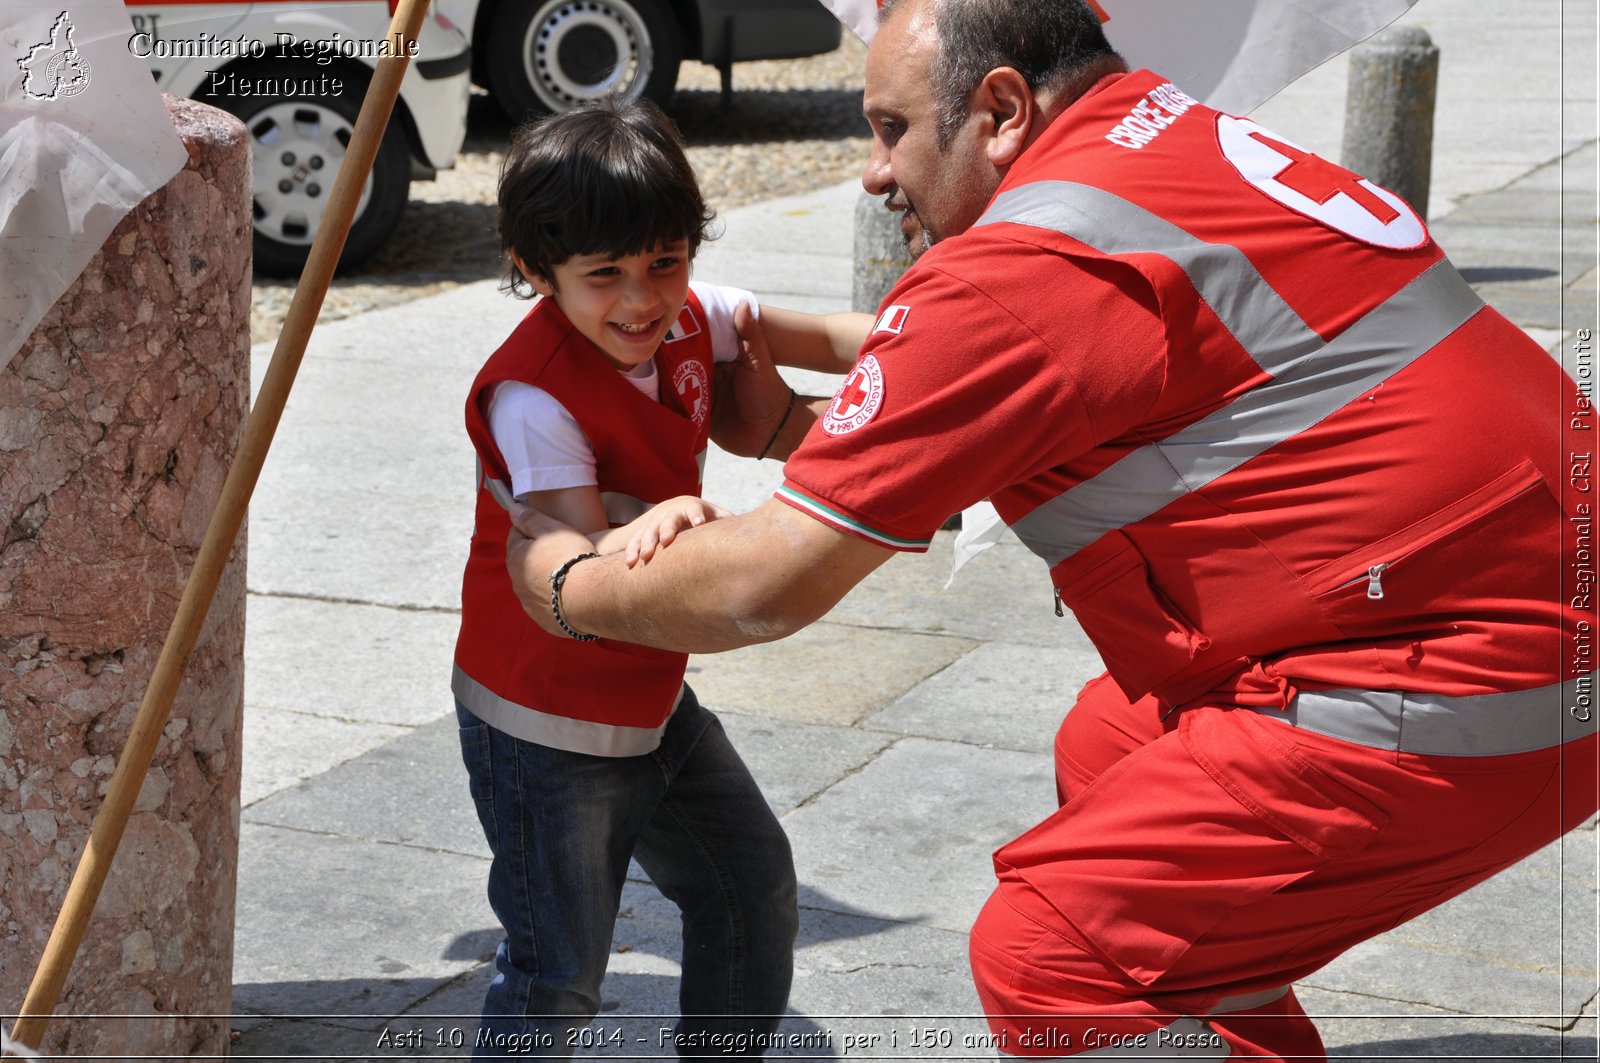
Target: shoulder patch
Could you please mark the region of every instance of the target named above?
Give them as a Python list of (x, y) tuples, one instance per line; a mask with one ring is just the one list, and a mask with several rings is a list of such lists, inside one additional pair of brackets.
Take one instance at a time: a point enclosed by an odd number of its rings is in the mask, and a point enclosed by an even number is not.
[(909, 314), (910, 307), (906, 305), (893, 305), (886, 308), (880, 316), (873, 329), (872, 333), (887, 333), (898, 334), (902, 332)]
[(885, 390), (883, 370), (874, 355), (869, 354), (862, 358), (840, 387), (822, 418), (822, 429), (833, 436), (843, 435), (867, 424), (876, 415), (882, 404)]
[(1407, 250), (1422, 246), (1428, 239), (1427, 228), (1411, 206), (1399, 196), (1272, 133), (1253, 121), (1221, 114), (1217, 124), (1217, 136), (1222, 153), (1246, 181), (1271, 198), (1290, 209), (1353, 238), (1372, 245), (1395, 250)]
[(699, 334), (702, 329), (698, 319), (690, 306), (686, 304), (681, 311), (679, 316), (663, 338), (662, 343), (673, 343)]

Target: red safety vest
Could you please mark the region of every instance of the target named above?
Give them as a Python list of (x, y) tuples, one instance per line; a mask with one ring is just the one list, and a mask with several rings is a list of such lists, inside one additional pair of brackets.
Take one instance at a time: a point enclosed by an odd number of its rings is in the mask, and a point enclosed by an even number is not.
[(1139, 271), (1154, 292), (1169, 339), (1169, 380), (1137, 430), (994, 496), (1000, 514), (1051, 567), (1052, 580), (1130, 699), (1153, 692), (1164, 702), (1281, 706), (1299, 689), (1410, 690), (1457, 696), (1544, 689), (1578, 672), (1562, 647), (1562, 527), (1586, 510), (1559, 502), (1565, 471), (1560, 414), (1574, 386), (1551, 357), (1472, 292), (1400, 199), (1248, 122), (1207, 109), (1147, 70), (1120, 78), (1074, 104), (1015, 165), (976, 230), (1078, 259), (1114, 260)]
[(463, 582), (461, 624), (452, 686), (457, 698), (482, 720), (519, 738), (572, 751), (609, 756), (639, 755), (653, 750), (680, 693), (687, 655), (603, 640), (579, 642), (547, 635), (525, 615), (511, 588), (505, 564), (510, 478), (489, 430), (484, 413), (493, 385), (513, 379), (547, 390), (572, 415), (594, 448), (599, 489), (612, 512), (620, 494), (637, 509), (678, 495), (699, 494), (711, 403), (713, 350), (699, 301), (692, 291), (682, 315), (655, 357), (662, 384), (660, 402), (651, 401), (618, 372), (549, 299), (539, 301), (476, 376), (466, 407), (466, 424), (480, 464), (475, 527)]

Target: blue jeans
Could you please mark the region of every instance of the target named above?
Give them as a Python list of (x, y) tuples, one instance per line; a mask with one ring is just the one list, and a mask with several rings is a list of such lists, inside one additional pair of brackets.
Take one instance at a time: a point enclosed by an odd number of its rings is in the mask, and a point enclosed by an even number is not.
[(474, 802), (493, 856), (488, 899), (506, 934), (494, 957), (498, 973), (487, 991), (474, 1055), (571, 1056), (573, 1036), (596, 1014), (630, 856), (636, 858), (661, 893), (683, 912), (683, 953), (677, 1045), (680, 1056), (762, 1054), (747, 1042), (775, 1029), (788, 1001), (797, 928), (796, 881), (788, 839), (715, 716), (686, 689), (654, 753), (616, 759), (569, 752), (517, 739), (488, 726), (457, 703), (462, 749)]

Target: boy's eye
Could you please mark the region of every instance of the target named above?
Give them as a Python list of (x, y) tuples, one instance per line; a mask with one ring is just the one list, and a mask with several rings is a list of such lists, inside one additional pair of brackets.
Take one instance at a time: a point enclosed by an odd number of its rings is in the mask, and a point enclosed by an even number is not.
[(658, 270), (669, 270), (674, 268), (680, 264), (682, 260), (680, 257), (670, 255), (658, 258), (652, 262), (651, 267)]
[(597, 278), (603, 278), (613, 276), (619, 272), (617, 268), (613, 266), (602, 266), (590, 271), (587, 276)]

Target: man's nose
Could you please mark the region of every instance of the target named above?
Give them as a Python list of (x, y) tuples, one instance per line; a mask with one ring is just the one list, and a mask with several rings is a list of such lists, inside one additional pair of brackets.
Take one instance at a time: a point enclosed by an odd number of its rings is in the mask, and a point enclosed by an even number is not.
[(893, 191), (893, 180), (888, 150), (875, 140), (862, 174), (862, 183), (865, 190), (872, 195), (887, 195)]

